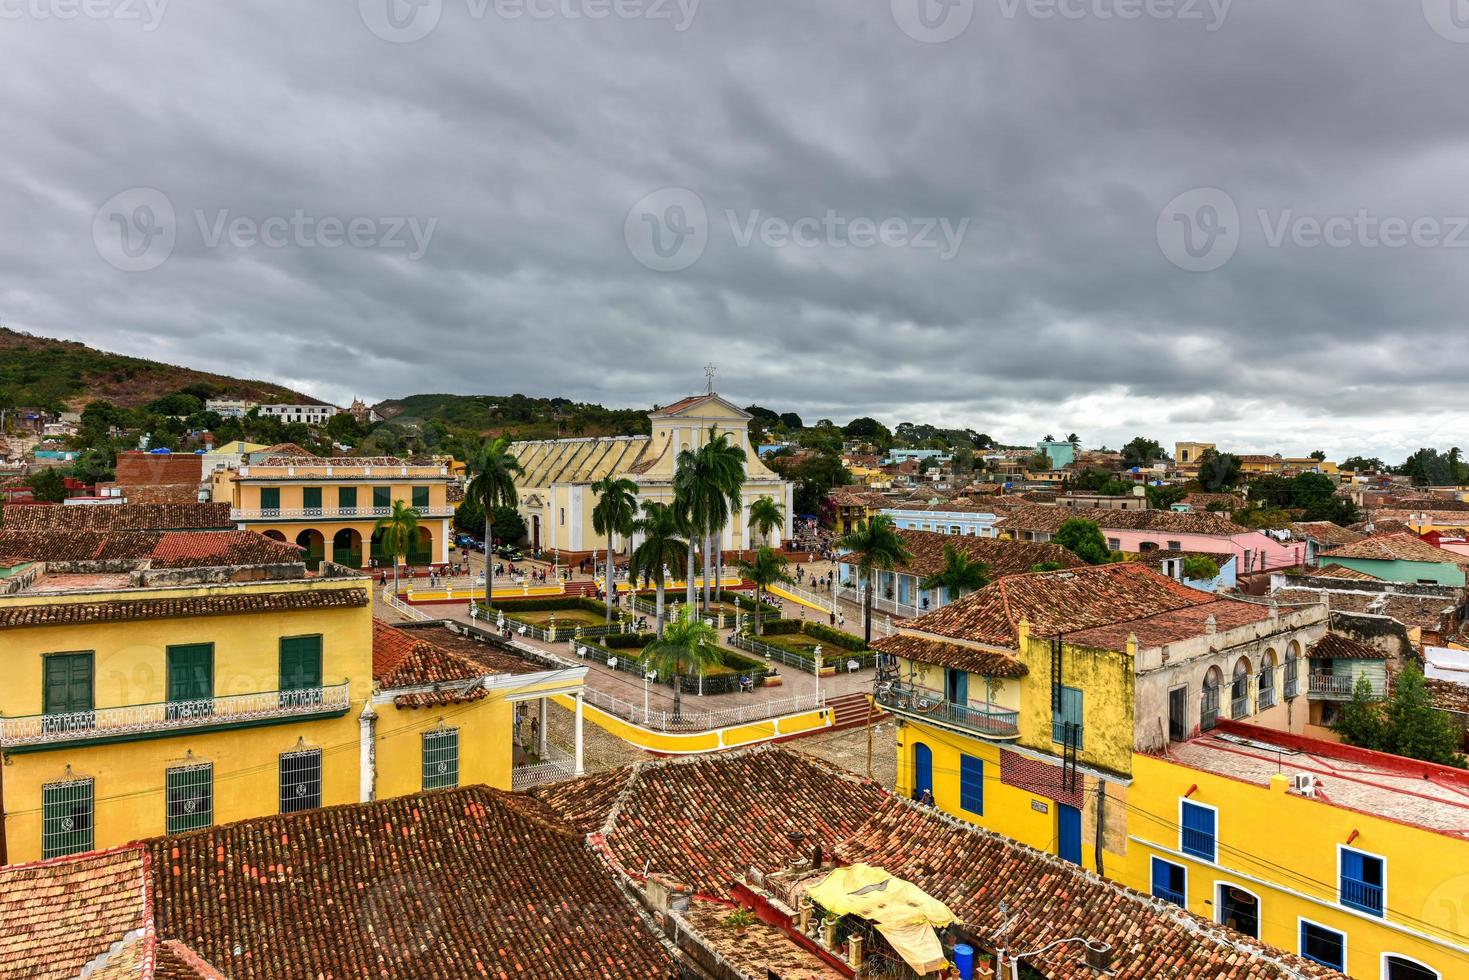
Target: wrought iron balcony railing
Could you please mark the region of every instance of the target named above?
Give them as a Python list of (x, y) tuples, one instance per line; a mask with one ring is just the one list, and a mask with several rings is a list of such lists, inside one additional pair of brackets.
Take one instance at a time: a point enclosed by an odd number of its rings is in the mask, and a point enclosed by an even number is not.
[[(1352, 675), (1343, 675), (1315, 673), (1309, 675), (1307, 696), (1327, 700), (1348, 700), (1352, 697), (1357, 677)], [(1369, 679), (1375, 697), (1381, 698), (1384, 694), (1380, 684)]]
[(948, 724), (987, 737), (1012, 738), (1018, 735), (1018, 711), (989, 704), (960, 704), (947, 700), (942, 693), (924, 688), (891, 682), (880, 685), (877, 694), (877, 702), (897, 713)]
[(113, 739), (142, 738), (201, 728), (217, 728), (345, 712), (350, 706), (349, 683), (331, 686), (284, 691), (272, 691), (195, 700), (163, 702), (91, 709), (87, 711), (0, 718), (0, 749), (15, 750), (41, 746)]

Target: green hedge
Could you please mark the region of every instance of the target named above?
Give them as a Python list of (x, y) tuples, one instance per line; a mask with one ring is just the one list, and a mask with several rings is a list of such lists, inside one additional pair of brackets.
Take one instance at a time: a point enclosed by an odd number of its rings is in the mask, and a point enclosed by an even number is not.
[(868, 650), (862, 639), (833, 628), (825, 624), (809, 621), (782, 619), (763, 624), (760, 635), (786, 635), (801, 633), (825, 643), (829, 643), (849, 652), (860, 652)]
[(537, 597), (498, 599), (490, 608), (504, 611), (508, 617), (518, 611), (534, 612), (578, 609), (605, 616), (606, 607), (602, 602), (582, 596), (558, 597)]

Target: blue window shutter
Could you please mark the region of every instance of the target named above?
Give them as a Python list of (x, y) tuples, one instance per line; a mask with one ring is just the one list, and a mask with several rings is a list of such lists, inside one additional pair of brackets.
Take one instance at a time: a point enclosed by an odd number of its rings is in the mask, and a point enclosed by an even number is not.
[(968, 755), (960, 755), (960, 809), (979, 815), (983, 815), (984, 777), (983, 761)]
[(1184, 801), (1182, 809), (1181, 851), (1211, 861), (1215, 860), (1216, 851), (1215, 830), (1215, 815), (1212, 810)]

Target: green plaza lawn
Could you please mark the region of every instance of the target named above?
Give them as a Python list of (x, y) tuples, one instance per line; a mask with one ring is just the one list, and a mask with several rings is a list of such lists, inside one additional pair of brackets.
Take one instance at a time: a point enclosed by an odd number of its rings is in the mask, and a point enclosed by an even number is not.
[[(506, 610), (506, 616), (521, 622), (543, 628), (549, 628), (553, 619), (557, 627), (580, 626), (603, 626), (606, 622), (605, 614), (582, 609), (562, 609), (560, 610), (542, 610), (530, 611)], [(613, 623), (619, 622), (614, 614)]]

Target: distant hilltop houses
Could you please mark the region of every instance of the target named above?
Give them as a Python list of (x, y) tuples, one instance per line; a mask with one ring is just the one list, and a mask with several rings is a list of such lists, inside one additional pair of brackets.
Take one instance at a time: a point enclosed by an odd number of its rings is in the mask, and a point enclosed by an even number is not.
[[(310, 425), (323, 425), (342, 410), (333, 405), (313, 404), (264, 404), (245, 400), (225, 399), (210, 399), (205, 402), (205, 409), (226, 418), (241, 418), (257, 408), (260, 415), (277, 418), (283, 423), (302, 423)], [(360, 399), (355, 399), (346, 411), (362, 423), (382, 421), (381, 417)]]

